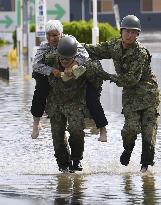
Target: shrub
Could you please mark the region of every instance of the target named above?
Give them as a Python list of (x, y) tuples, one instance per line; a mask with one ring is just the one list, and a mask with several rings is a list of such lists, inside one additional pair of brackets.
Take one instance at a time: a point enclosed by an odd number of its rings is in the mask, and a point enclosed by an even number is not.
[[(76, 38), (79, 42), (90, 43), (92, 42), (92, 29), (93, 25), (92, 21), (74, 21), (70, 22), (65, 22), (63, 23), (64, 29), (64, 33), (70, 34), (76, 37)], [(105, 23), (98, 23), (99, 31), (99, 42), (102, 42), (108, 40), (112, 38), (117, 37), (120, 35), (118, 30), (110, 25), (111, 24)]]
[(29, 32), (35, 32), (35, 24), (30, 24), (29, 30), (31, 31)]
[(0, 38), (0, 46), (3, 46), (7, 44), (10, 44), (10, 42), (6, 40)]

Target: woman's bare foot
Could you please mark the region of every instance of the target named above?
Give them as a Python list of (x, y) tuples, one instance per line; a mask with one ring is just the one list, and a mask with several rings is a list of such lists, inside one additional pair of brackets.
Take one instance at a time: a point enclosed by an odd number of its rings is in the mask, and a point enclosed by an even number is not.
[(100, 127), (100, 138), (99, 136), (98, 141), (105, 142), (107, 142), (107, 132), (106, 127), (102, 127), (101, 129)]

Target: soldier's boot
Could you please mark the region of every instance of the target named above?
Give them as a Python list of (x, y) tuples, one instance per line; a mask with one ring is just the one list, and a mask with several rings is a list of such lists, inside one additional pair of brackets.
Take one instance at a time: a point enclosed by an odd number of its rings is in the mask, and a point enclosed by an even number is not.
[(107, 142), (107, 132), (106, 127), (102, 127), (101, 129), (100, 127), (100, 138), (99, 136), (98, 141), (105, 142)]
[(140, 172), (141, 171), (143, 173), (147, 171), (148, 169), (148, 165), (146, 164), (142, 164)]
[(60, 166), (59, 169), (60, 172), (64, 173), (68, 173), (69, 171), (69, 167), (65, 166)]
[(33, 117), (33, 127), (32, 134), (31, 135), (32, 139), (36, 139), (39, 135), (39, 131), (41, 128), (40, 117)]
[(65, 173), (69, 172), (69, 165), (68, 161), (62, 162), (61, 160), (63, 159), (60, 159), (56, 158), (57, 163), (59, 171), (63, 173)]
[(74, 161), (70, 160), (69, 165), (69, 171), (70, 173), (74, 173), (75, 171), (73, 168), (73, 162)]
[(82, 171), (83, 168), (81, 164), (80, 160), (73, 160), (72, 169), (74, 171)]
[(121, 164), (127, 166), (129, 163), (132, 151), (124, 150), (120, 157), (120, 160)]

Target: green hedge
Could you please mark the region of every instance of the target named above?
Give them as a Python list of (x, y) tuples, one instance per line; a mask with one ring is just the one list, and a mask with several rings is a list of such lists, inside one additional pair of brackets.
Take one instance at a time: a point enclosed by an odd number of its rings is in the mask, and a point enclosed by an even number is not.
[(10, 42), (0, 38), (0, 46), (3, 46), (10, 43)]
[[(64, 33), (70, 34), (76, 37), (76, 38), (79, 42), (90, 43), (92, 42), (92, 29), (93, 25), (92, 21), (73, 21), (71, 22), (67, 22), (63, 23), (64, 29)], [(120, 35), (118, 30), (110, 25), (111, 24), (105, 23), (98, 23), (99, 31), (99, 42), (103, 42), (112, 38), (117, 37)]]
[(30, 24), (30, 32), (35, 32), (35, 24)]

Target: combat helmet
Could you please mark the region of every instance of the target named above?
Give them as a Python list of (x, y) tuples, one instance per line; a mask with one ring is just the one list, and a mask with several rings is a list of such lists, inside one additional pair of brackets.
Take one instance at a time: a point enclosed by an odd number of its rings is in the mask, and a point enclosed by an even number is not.
[(128, 15), (126, 16), (122, 19), (120, 29), (125, 29), (123, 28), (128, 29), (132, 29), (136, 30), (141, 31), (141, 27), (140, 20), (134, 15)]
[(64, 36), (66, 37), (62, 37), (59, 41), (57, 48), (57, 52), (60, 57), (65, 58), (71, 58), (75, 56), (77, 52), (77, 46), (75, 38), (70, 36)]

